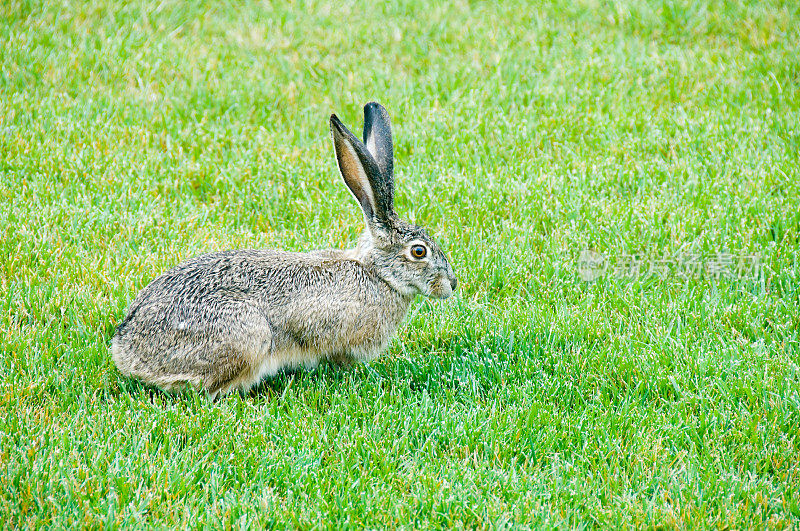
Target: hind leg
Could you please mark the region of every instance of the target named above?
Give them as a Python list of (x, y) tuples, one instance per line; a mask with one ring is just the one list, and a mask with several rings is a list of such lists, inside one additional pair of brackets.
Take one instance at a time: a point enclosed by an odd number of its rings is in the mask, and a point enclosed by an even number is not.
[(224, 344), (219, 346), (212, 357), (214, 362), (210, 369), (208, 377), (204, 379), (204, 387), (211, 397), (221, 396), (237, 389), (243, 393), (248, 391), (263, 378), (264, 361), (269, 357), (272, 347), (272, 333), (263, 321), (257, 332), (248, 336), (246, 341), (238, 344)]
[(212, 358), (214, 361), (208, 368), (207, 373), (203, 379), (203, 387), (212, 399), (225, 394), (234, 388), (239, 381), (246, 377), (247, 373), (251, 372), (251, 368), (246, 356), (241, 350), (227, 344), (222, 344), (215, 351)]
[(136, 329), (115, 338), (111, 345), (112, 355), (121, 372), (168, 391), (177, 391), (188, 385), (205, 392), (213, 399), (237, 388), (249, 389), (257, 375), (256, 368), (262, 366), (270, 351), (272, 334), (270, 324), (263, 314), (248, 304), (238, 301), (224, 301), (218, 305), (215, 317), (209, 320), (200, 312), (192, 312), (175, 327), (166, 327), (164, 322), (148, 320), (138, 324)]

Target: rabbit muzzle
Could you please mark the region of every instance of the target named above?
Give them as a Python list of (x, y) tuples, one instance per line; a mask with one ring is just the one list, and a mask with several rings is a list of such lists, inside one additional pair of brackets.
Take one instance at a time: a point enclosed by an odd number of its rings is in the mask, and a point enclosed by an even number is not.
[(429, 294), (432, 297), (439, 299), (448, 299), (453, 293), (457, 286), (457, 278), (451, 274), (443, 275), (436, 279), (430, 287)]

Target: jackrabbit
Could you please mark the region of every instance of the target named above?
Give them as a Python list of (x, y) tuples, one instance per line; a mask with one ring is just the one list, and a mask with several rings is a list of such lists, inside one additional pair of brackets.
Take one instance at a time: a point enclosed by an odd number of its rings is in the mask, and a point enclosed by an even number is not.
[(404, 317), (416, 293), (443, 299), (451, 296), (458, 283), (446, 256), (424, 229), (400, 220), (393, 210), (393, 144), (388, 114), (382, 106), (373, 102), (364, 107), (363, 144), (332, 114), (329, 121), (339, 171), (363, 211), (366, 226), (355, 248), (347, 250), (322, 250), (300, 253), (271, 250), (241, 250), (218, 252), (194, 257), (156, 278), (137, 295), (111, 341), (112, 358), (121, 372), (169, 391), (189, 385), (205, 390), (212, 399), (237, 389), (245, 392), (265, 377), (285, 368), (315, 368), (323, 358), (344, 366), (373, 359), (380, 353)]

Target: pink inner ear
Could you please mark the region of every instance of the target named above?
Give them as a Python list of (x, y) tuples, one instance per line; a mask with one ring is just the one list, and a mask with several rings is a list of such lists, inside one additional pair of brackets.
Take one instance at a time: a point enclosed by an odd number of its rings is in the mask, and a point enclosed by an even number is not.
[(334, 138), (337, 162), (341, 173), (348, 187), (369, 217), (375, 212), (375, 200), (371, 186), (365, 170), (353, 146), (344, 138), (335, 131)]

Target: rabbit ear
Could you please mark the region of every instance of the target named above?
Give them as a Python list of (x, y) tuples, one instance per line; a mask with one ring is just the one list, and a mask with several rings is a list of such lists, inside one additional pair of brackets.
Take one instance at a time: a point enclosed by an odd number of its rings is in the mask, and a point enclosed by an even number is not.
[(386, 199), (389, 210), (393, 207), (393, 192), (394, 188), (393, 173), (393, 145), (390, 121), (388, 113), (384, 107), (375, 102), (371, 102), (364, 106), (364, 128), (363, 135), (364, 143), (380, 169), (381, 175), (381, 193)]
[(345, 182), (361, 206), (367, 219), (371, 221), (381, 221), (387, 219), (391, 212), (391, 195), (387, 204), (381, 171), (376, 162), (363, 143), (354, 136), (341, 122), (334, 113), (330, 118), (330, 124), (338, 167)]

